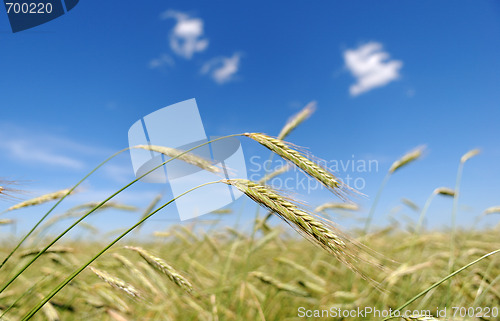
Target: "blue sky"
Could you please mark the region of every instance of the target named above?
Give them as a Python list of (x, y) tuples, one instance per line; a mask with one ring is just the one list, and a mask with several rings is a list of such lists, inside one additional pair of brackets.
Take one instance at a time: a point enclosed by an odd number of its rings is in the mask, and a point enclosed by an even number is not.
[[(289, 117), (313, 100), (319, 104), (315, 114), (288, 137), (289, 141), (308, 148), (315, 155), (326, 160), (377, 160), (378, 171), (355, 174), (366, 182), (362, 191), (369, 198), (358, 200), (366, 212), (384, 175), (392, 162), (417, 145), (427, 144), (426, 157), (396, 173), (389, 181), (376, 213), (376, 224), (385, 224), (388, 211), (401, 204), (400, 197), (407, 197), (421, 206), (436, 186), (453, 187), (459, 159), (468, 150), (478, 147), (483, 152), (465, 165), (459, 216), (460, 224), (467, 225), (486, 207), (499, 205), (500, 157), (499, 137), (500, 65), (500, 7), (496, 1), (460, 1), (448, 2), (424, 1), (344, 2), (325, 1), (284, 3), (255, 1), (250, 5), (232, 1), (206, 2), (181, 1), (107, 2), (86, 0), (60, 18), (32, 29), (12, 34), (5, 12), (0, 13), (0, 109), (0, 147), (1, 177), (23, 181), (20, 188), (30, 191), (24, 198), (70, 186), (101, 161), (114, 152), (127, 146), (127, 131), (136, 120), (160, 108), (195, 97), (208, 135), (224, 135), (249, 131), (276, 135)], [(68, 203), (101, 199), (134, 178), (128, 155), (122, 155), (84, 184), (84, 191)], [(126, 193), (120, 200), (143, 207), (158, 192), (169, 188), (141, 183)], [(429, 212), (429, 225), (436, 228), (449, 225), (452, 201), (437, 197)], [(104, 214), (95, 220), (109, 230), (136, 221), (137, 215)], [(41, 215), (41, 209), (9, 214), (25, 227)], [(325, 192), (298, 196), (314, 206), (333, 198)], [(259, 145), (243, 140), (245, 156), (268, 155)], [(404, 208), (401, 214), (415, 218), (416, 214)], [(161, 214), (176, 220), (176, 214), (168, 210)], [(489, 217), (483, 224), (494, 224), (498, 217)], [(148, 229), (163, 228), (151, 222)], [(1, 203), (2, 208), (12, 205), (11, 201)]]

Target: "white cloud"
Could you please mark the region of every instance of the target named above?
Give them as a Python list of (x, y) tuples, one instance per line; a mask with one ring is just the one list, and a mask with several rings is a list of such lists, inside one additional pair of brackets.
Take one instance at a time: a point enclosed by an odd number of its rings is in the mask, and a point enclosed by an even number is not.
[(201, 74), (209, 74), (216, 82), (220, 84), (225, 83), (233, 79), (239, 68), (241, 55), (236, 53), (231, 57), (218, 57), (211, 60), (204, 64), (201, 70)]
[(175, 65), (174, 60), (170, 56), (166, 54), (162, 54), (160, 57), (153, 59), (150, 61), (149, 66), (152, 69), (156, 69), (168, 66), (170, 67)]
[(204, 51), (208, 46), (209, 42), (207, 38), (203, 38), (204, 31), (203, 20), (199, 18), (194, 18), (184, 13), (176, 11), (169, 10), (160, 15), (164, 19), (173, 18), (177, 20), (176, 24), (170, 35), (170, 47), (175, 53), (189, 60), (195, 53)]
[(389, 53), (382, 51), (383, 47), (381, 43), (371, 42), (353, 50), (346, 50), (344, 53), (344, 58), (346, 66), (357, 80), (357, 83), (350, 87), (350, 95), (355, 96), (375, 88), (383, 86), (399, 78), (399, 71), (403, 64), (401, 61), (393, 60), (389, 60)]

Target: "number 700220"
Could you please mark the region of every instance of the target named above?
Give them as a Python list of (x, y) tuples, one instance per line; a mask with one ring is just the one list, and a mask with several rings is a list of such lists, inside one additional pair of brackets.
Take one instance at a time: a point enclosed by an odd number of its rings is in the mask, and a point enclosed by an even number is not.
[(14, 3), (6, 3), (7, 11), (8, 15), (9, 13), (20, 14), (18, 13), (27, 14), (48, 14), (52, 13), (53, 7), (51, 3), (22, 3), (16, 2)]

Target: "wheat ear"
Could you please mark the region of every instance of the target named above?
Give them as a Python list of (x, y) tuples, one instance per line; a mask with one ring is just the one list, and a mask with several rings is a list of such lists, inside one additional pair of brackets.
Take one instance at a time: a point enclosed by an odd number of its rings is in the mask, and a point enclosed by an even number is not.
[(307, 174), (321, 183), (340, 198), (345, 199), (344, 193), (343, 189), (347, 189), (352, 190), (352, 189), (343, 184), (340, 180), (327, 170), (306, 157), (300, 152), (292, 148), (288, 144), (281, 140), (259, 133), (245, 133), (244, 135), (254, 140), (286, 160), (291, 162)]
[(22, 202), (8, 208), (5, 212), (15, 210), (26, 207), (38, 205), (45, 203), (50, 201), (59, 199), (65, 196), (69, 191), (69, 189), (65, 189), (59, 191), (47, 194), (28, 200)]
[(500, 213), (500, 206), (494, 206), (487, 208), (484, 212), (485, 216), (486, 215), (497, 213)]
[(357, 204), (351, 203), (325, 203), (315, 208), (314, 212), (321, 212), (327, 209), (339, 209), (355, 211), (359, 210), (359, 206)]
[(451, 196), (451, 197), (455, 196), (455, 191), (452, 189), (445, 187), (438, 187), (440, 188), (436, 188), (433, 193), (437, 195)]
[(471, 158), (477, 155), (481, 152), (480, 149), (472, 149), (463, 155), (460, 160), (461, 163), (465, 163), (467, 161)]
[(0, 225), (7, 225), (15, 223), (15, 220), (11, 219), (0, 219)]
[(133, 297), (137, 298), (141, 298), (142, 296), (138, 290), (136, 288), (122, 280), (118, 278), (113, 276), (106, 272), (95, 268), (94, 267), (90, 267), (91, 271), (95, 274), (102, 280), (107, 283), (114, 288), (124, 292)]
[(173, 282), (179, 287), (185, 291), (190, 294), (194, 292), (192, 284), (184, 277), (180, 274), (171, 266), (161, 259), (151, 254), (145, 250), (139, 247), (126, 246), (125, 248), (136, 252), (151, 266), (164, 274)]
[(186, 153), (185, 151), (172, 148), (168, 147), (153, 145), (137, 145), (132, 148), (144, 149), (160, 153), (172, 158), (176, 158), (190, 164), (201, 168), (208, 171), (215, 173), (221, 172), (221, 169), (215, 166), (208, 160), (202, 157), (195, 155), (191, 153)]
[[(58, 246), (54, 246), (46, 250), (43, 254), (56, 253), (69, 253), (73, 252), (73, 248), (67, 247)], [(37, 254), (41, 252), (43, 250), (41, 249), (29, 249), (24, 251), (19, 254), (20, 257), (24, 257)]]
[(145, 285), (154, 295), (159, 295), (159, 292), (146, 276), (131, 262), (125, 257), (116, 253), (115, 253), (111, 255), (116, 259), (128, 269), (131, 273), (133, 275), (137, 278), (140, 283)]
[(276, 288), (277, 290), (284, 291), (300, 296), (310, 296), (308, 292), (305, 292), (301, 290), (301, 289), (289, 284), (283, 283), (275, 279), (270, 276), (258, 271), (254, 271), (250, 273), (250, 275), (258, 279), (262, 282), (266, 284), (270, 285)]
[(354, 266), (353, 262), (360, 258), (355, 253), (356, 246), (355, 242), (333, 227), (318, 219), (307, 212), (299, 208), (284, 197), (278, 194), (269, 187), (260, 185), (252, 181), (241, 179), (232, 179), (221, 181), (227, 184), (235, 187), (260, 205), (269, 209), (291, 226), (308, 240), (332, 254), (340, 261), (364, 277)]
[(393, 163), (389, 170), (389, 173), (393, 173), (397, 170), (420, 158), (422, 156), (424, 149), (425, 151), (425, 146), (420, 146), (404, 155), (399, 159)]
[(299, 112), (295, 115), (291, 117), (291, 118), (282, 129), (278, 136), (276, 137), (279, 139), (283, 139), (287, 136), (298, 126), (303, 122), (309, 118), (314, 112), (316, 108), (316, 103), (317, 102), (313, 101), (308, 104)]

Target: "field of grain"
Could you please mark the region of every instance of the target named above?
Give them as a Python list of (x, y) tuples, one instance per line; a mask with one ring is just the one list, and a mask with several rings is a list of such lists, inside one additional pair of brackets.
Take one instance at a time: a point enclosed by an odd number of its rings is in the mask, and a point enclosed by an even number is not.
[[(27, 235), (0, 239), (0, 320), (165, 320), (389, 320), (499, 320), (500, 292), (500, 243), (500, 225), (484, 229), (463, 230), (456, 226), (456, 215), (461, 173), (467, 161), (478, 154), (478, 149), (465, 153), (460, 162), (455, 189), (437, 188), (422, 209), (416, 209), (419, 215), (413, 226), (405, 227), (391, 225), (384, 228), (370, 226), (378, 201), (391, 175), (421, 157), (424, 147), (415, 149), (394, 162), (389, 169), (368, 213), (364, 229), (346, 231), (327, 219), (327, 212), (336, 210), (355, 211), (359, 208), (348, 200), (356, 191), (345, 185), (331, 173), (283, 139), (315, 110), (311, 104), (286, 124), (277, 138), (258, 133), (245, 133), (237, 136), (253, 140), (322, 184), (342, 202), (323, 204), (311, 212), (266, 184), (269, 176), (282, 174), (286, 169), (271, 173), (259, 182), (240, 179), (225, 179), (215, 183), (232, 185), (268, 212), (257, 214), (249, 230), (245, 231), (229, 226), (206, 230), (196, 220), (155, 232), (149, 239), (136, 239), (129, 233), (166, 205), (154, 200), (134, 226), (102, 239), (76, 240), (64, 238), (66, 232), (85, 223), (84, 219), (95, 211), (106, 206), (126, 211), (127, 207), (108, 200), (81, 206), (58, 217), (75, 219), (61, 235), (47, 235), (38, 232), (53, 220), (52, 211), (75, 187), (34, 198), (6, 208), (4, 212), (20, 213), (25, 208), (56, 201), (54, 206)], [(438, 231), (426, 231), (422, 225), (431, 200), (438, 195), (454, 198), (451, 229)], [(136, 146), (140, 148), (152, 149), (213, 172), (221, 170), (194, 155), (162, 146)], [(0, 196), (10, 197), (18, 192), (4, 184)], [(0, 225), (3, 231), (15, 221), (2, 218)], [(500, 209), (494, 207), (479, 215), (496, 214)], [(229, 208), (218, 215), (234, 215)]]

